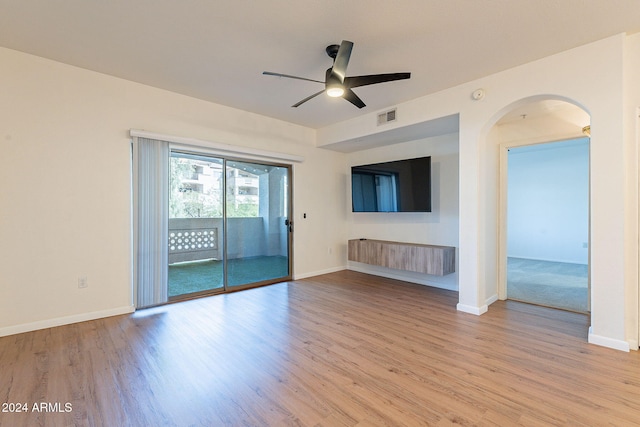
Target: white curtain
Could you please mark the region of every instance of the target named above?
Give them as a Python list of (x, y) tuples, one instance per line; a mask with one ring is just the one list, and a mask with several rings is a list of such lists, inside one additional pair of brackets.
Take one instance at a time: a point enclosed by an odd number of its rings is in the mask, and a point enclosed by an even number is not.
[(168, 299), (168, 248), (169, 146), (169, 142), (139, 137), (133, 137), (133, 168), (134, 264), (134, 294), (136, 309), (165, 303)]

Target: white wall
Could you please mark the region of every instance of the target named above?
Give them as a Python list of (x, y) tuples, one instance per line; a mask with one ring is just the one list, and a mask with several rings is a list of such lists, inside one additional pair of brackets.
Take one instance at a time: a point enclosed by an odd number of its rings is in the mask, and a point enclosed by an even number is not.
[(510, 148), (508, 155), (508, 217), (507, 232), (508, 256), (521, 258), (582, 264), (588, 264), (589, 216), (589, 147), (587, 137), (582, 139)]
[[(294, 211), (305, 210), (313, 214), (304, 226), (297, 227), (295, 235), (294, 274), (300, 276), (344, 268), (346, 260), (338, 251), (328, 254), (326, 248), (343, 242), (345, 234), (345, 211), (344, 154), (315, 148), (315, 131), (302, 127), (104, 75), (6, 49), (0, 49), (0, 244), (0, 335), (130, 311), (132, 307), (131, 270), (130, 167), (131, 151), (128, 130), (134, 128), (159, 133), (304, 156), (306, 161), (294, 165)], [(80, 276), (88, 277), (88, 289), (77, 289)]]
[[(627, 61), (628, 55), (636, 58), (639, 51), (637, 37), (630, 38), (621, 34), (430, 95), (397, 105), (398, 121), (393, 127), (403, 127), (459, 113), (460, 168), (459, 283), (459, 310), (481, 315), (497, 297), (497, 231), (498, 145), (488, 136), (491, 129), (504, 113), (522, 104), (539, 99), (557, 99), (566, 100), (582, 107), (591, 115), (591, 226), (591, 327), (589, 333), (590, 342), (624, 350), (637, 343), (637, 328), (631, 329), (630, 324), (638, 324), (637, 310), (631, 310), (625, 300), (637, 287), (637, 260), (629, 261), (624, 249), (637, 248), (637, 224), (633, 224), (631, 211), (637, 212), (637, 203), (628, 203), (634, 198), (628, 177), (631, 168), (636, 169), (624, 157), (635, 142), (627, 128), (631, 112), (628, 105), (625, 85), (637, 89), (629, 84), (633, 72), (638, 72), (636, 61)], [(322, 145), (363, 138), (377, 133), (375, 117), (372, 113), (318, 130), (318, 144)], [(485, 88), (486, 96), (477, 102), (470, 95), (477, 88)]]
[[(638, 283), (639, 261), (640, 252), (637, 244), (638, 240), (639, 219), (638, 208), (639, 202), (638, 197), (639, 175), (638, 171), (640, 138), (640, 80), (638, 76), (640, 72), (640, 33), (625, 37), (624, 85), (625, 89), (625, 106), (624, 110), (625, 138), (628, 142), (625, 146), (625, 158), (627, 162), (625, 166), (626, 184), (626, 221), (628, 225), (626, 230), (629, 237), (626, 241), (625, 250), (625, 264), (629, 266), (627, 274), (629, 283)], [(638, 314), (640, 307), (639, 287), (630, 285), (626, 287), (625, 302), (625, 313), (635, 313), (635, 316), (627, 316), (625, 326), (630, 336), (636, 338), (631, 347), (638, 348), (638, 340), (640, 333), (640, 318)]]
[[(350, 181), (347, 182), (348, 191), (346, 201), (348, 207), (347, 224), (348, 239), (364, 238), (450, 246), (458, 247), (458, 134), (451, 134), (442, 136), (429, 138), (377, 148), (355, 152), (348, 155), (345, 174), (350, 175), (350, 166), (427, 156), (431, 156), (432, 192), (432, 213), (351, 213), (351, 200)], [(458, 290), (458, 272), (441, 277), (366, 265), (361, 263), (349, 262), (349, 267), (356, 270), (443, 288), (453, 290)]]

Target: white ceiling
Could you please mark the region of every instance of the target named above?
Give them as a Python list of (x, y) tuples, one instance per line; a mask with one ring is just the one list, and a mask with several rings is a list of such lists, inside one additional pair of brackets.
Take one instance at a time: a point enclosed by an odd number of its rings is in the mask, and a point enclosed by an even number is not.
[(573, 104), (559, 100), (541, 100), (516, 107), (503, 116), (496, 124), (500, 133), (501, 142), (520, 143), (535, 143), (584, 137), (583, 128), (590, 124), (590, 117), (588, 112)]
[[(640, 0), (301, 0), (0, 0), (0, 45), (54, 60), (313, 128), (318, 128), (381, 109), (619, 33), (640, 31)], [(368, 106), (360, 110), (342, 99), (332, 99), (322, 95), (295, 109), (290, 105), (323, 88), (321, 84), (261, 75), (264, 70), (321, 80), (332, 62), (324, 50), (327, 45), (340, 43), (343, 38), (355, 42), (347, 75), (354, 75), (410, 71), (412, 79), (358, 88), (354, 90)]]

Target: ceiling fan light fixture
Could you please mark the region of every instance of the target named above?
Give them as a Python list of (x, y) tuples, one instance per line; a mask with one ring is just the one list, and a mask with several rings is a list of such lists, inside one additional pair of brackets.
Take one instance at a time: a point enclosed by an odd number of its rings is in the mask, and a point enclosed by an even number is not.
[(344, 88), (338, 85), (328, 87), (326, 91), (327, 95), (331, 97), (340, 97), (344, 95)]

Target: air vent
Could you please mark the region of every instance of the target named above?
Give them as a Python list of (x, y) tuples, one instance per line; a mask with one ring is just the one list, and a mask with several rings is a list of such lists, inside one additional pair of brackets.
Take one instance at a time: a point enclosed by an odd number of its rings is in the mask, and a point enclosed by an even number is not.
[(396, 110), (394, 107), (394, 109), (381, 113), (378, 114), (377, 119), (377, 124), (378, 126), (392, 122), (396, 121)]

